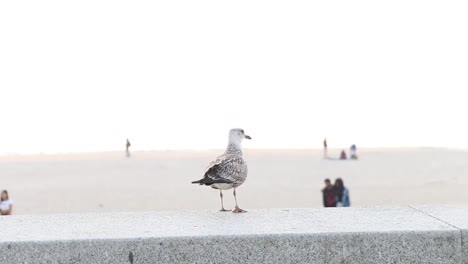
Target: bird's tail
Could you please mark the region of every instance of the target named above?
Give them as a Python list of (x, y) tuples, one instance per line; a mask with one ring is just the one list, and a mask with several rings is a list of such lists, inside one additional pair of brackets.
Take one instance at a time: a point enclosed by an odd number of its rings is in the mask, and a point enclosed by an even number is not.
[(198, 184), (202, 185), (202, 178), (201, 180), (190, 182), (193, 184)]

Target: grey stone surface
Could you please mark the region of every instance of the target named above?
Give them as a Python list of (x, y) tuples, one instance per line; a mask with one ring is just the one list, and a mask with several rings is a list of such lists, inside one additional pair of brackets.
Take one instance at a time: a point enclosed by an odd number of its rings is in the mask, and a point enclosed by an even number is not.
[(0, 218), (1, 233), (0, 238), (0, 263), (188, 263), (461, 263), (461, 237), (458, 229), (413, 208), (361, 208), (252, 210), (245, 214), (238, 214), (215, 212), (176, 212), (85, 214), (18, 216)]
[(415, 206), (415, 208), (420, 210), (429, 215), (435, 218), (445, 222), (451, 225), (460, 230), (462, 238), (462, 256), (464, 264), (468, 264), (468, 206), (464, 206), (460, 205), (457, 206), (453, 205), (448, 205), (444, 206)]

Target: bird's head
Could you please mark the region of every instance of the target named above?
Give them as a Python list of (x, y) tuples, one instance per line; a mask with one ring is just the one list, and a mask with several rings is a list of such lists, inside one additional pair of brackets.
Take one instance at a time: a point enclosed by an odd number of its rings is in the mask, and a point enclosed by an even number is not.
[(251, 140), (251, 137), (245, 134), (244, 130), (239, 128), (233, 128), (235, 129), (231, 129), (229, 133), (229, 141), (231, 142), (240, 144), (244, 138), (247, 139)]

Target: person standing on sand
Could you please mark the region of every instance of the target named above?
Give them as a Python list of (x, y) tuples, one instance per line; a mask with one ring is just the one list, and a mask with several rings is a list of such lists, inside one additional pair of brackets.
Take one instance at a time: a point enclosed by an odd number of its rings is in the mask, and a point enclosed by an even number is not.
[(324, 182), (325, 182), (325, 188), (322, 189), (323, 197), (323, 201), (324, 207), (336, 207), (336, 194), (334, 186), (331, 183), (330, 179), (326, 178)]
[(9, 196), (7, 190), (3, 190), (1, 194), (0, 211), (1, 215), (11, 215), (12, 213), (13, 205), (13, 201), (9, 199)]
[(323, 145), (323, 157), (325, 160), (328, 156), (328, 152), (327, 148), (328, 150), (327, 140), (328, 139), (324, 138)]
[(336, 195), (336, 207), (350, 207), (350, 204), (349, 191), (344, 185), (343, 181), (341, 178), (337, 178), (335, 181), (334, 187)]
[(127, 138), (126, 143), (126, 157), (130, 157), (130, 153), (129, 149), (131, 145), (131, 144)]

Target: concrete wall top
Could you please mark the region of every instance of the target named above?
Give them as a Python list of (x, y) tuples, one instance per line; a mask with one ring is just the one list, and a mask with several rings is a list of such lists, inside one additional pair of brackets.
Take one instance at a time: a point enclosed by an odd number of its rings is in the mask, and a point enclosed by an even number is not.
[(390, 208), (352, 208), (252, 210), (243, 214), (213, 211), (183, 212), (109, 213), (101, 214), (25, 215), (0, 217), (0, 263), (202, 263), (409, 263), (468, 263), (467, 246), (468, 206), (410, 206)]

